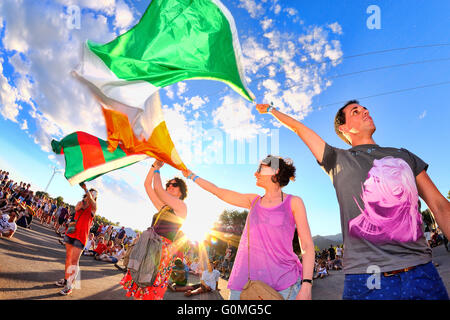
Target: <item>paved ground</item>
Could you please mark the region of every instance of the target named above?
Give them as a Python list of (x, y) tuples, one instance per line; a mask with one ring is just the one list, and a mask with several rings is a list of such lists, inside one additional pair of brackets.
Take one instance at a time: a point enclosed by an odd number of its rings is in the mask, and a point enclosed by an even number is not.
[[(82, 256), (80, 263), (81, 270), (80, 277), (80, 289), (74, 291), (72, 295), (64, 297), (58, 295), (59, 289), (53, 283), (64, 276), (64, 270), (65, 248), (57, 242), (59, 238), (51, 229), (34, 222), (31, 230), (20, 227), (12, 239), (0, 238), (0, 300), (13, 299), (46, 300), (133, 300), (126, 297), (119, 284), (122, 274), (111, 264), (95, 260), (91, 257)], [(340, 271), (332, 271), (327, 278), (315, 281), (313, 289), (313, 300), (340, 300), (343, 290), (344, 274)], [(220, 291), (186, 298), (183, 293), (167, 291), (164, 300), (223, 300), (228, 298), (227, 282), (220, 278), (219, 285)], [(438, 270), (445, 283), (448, 291), (450, 292), (450, 253), (446, 252), (444, 246), (433, 249), (433, 261), (439, 263)], [(190, 277), (190, 283), (198, 283), (198, 278)]]

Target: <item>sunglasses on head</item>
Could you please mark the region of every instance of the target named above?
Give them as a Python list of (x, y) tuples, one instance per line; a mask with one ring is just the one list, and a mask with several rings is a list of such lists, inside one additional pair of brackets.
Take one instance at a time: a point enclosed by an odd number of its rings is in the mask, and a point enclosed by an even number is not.
[[(276, 169), (272, 167), (272, 161), (280, 161), (278, 160), (282, 158), (271, 156), (269, 156), (262, 160), (258, 167), (257, 172), (260, 173), (263, 165), (268, 166), (273, 168), (271, 169)], [(274, 164), (279, 164), (276, 162), (274, 162)]]

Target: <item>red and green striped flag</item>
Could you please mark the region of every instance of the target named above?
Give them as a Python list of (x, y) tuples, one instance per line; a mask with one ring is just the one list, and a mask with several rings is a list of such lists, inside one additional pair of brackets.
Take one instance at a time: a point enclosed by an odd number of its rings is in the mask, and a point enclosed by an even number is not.
[(79, 184), (79, 183), (92, 180), (108, 172), (128, 166), (147, 158), (149, 157), (144, 154), (128, 154), (119, 146), (112, 152), (108, 151), (108, 144), (107, 142), (85, 132), (77, 131), (67, 136), (60, 141), (52, 140), (51, 144), (53, 151), (57, 154), (64, 154), (65, 160), (65, 176), (71, 185)]

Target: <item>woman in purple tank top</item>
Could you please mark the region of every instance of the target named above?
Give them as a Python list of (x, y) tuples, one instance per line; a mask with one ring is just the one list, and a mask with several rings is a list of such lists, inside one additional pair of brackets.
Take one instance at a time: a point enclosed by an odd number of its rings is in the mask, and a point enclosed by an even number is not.
[[(264, 195), (240, 193), (218, 187), (212, 183), (195, 175), (189, 170), (183, 171), (183, 175), (197, 183), (203, 189), (210, 192), (229, 204), (250, 210), (242, 236), (228, 284), (230, 291), (230, 300), (237, 300), (250, 274), (250, 279), (263, 281), (282, 294), (286, 300), (301, 299), (311, 299), (311, 293), (314, 262), (314, 246), (307, 219), (305, 207), (301, 198), (283, 193), (282, 188), (288, 184), (295, 176), (295, 168), (291, 161), (269, 155), (260, 164), (255, 174), (257, 185), (265, 190)], [(296, 226), (301, 246), (303, 266), (294, 252), (292, 243)], [(249, 226), (249, 247), (247, 232)]]

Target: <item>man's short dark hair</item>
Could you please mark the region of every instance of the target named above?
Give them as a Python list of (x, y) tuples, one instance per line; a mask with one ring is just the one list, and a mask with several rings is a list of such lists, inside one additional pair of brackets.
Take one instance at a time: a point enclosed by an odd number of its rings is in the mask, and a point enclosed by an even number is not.
[(345, 142), (351, 145), (351, 143), (339, 129), (339, 126), (345, 124), (346, 120), (344, 110), (348, 105), (355, 104), (359, 104), (359, 100), (349, 100), (344, 106), (340, 108), (336, 114), (334, 121), (334, 126), (336, 134)]

